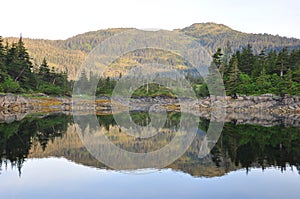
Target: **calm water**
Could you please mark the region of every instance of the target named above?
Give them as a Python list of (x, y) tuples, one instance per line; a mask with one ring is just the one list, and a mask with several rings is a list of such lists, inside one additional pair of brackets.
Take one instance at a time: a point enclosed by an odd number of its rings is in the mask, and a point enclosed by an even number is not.
[[(137, 170), (118, 170), (111, 168), (99, 161), (91, 155), (83, 144), (77, 129), (85, 129), (89, 126), (82, 127), (74, 123), (73, 117), (62, 114), (51, 114), (53, 115), (28, 116), (20, 121), (0, 124), (0, 151), (1, 159), (0, 182), (0, 192), (1, 198), (300, 198), (300, 170), (300, 129), (292, 126), (277, 126), (265, 127), (257, 125), (236, 125), (232, 123), (225, 123), (221, 136), (209, 155), (203, 157), (198, 154), (201, 147), (201, 140), (209, 125), (209, 120), (199, 118), (199, 129), (190, 146), (183, 155), (166, 167), (159, 169), (146, 168)], [(180, 113), (169, 113), (164, 130), (157, 135), (146, 139), (134, 139), (120, 131), (114, 119), (112, 115), (99, 115), (97, 118), (105, 134), (114, 145), (129, 151), (143, 153), (157, 150), (170, 142), (174, 137), (172, 130), (178, 128)], [(144, 113), (136, 113), (131, 115), (135, 122), (145, 126), (149, 121), (148, 115)]]

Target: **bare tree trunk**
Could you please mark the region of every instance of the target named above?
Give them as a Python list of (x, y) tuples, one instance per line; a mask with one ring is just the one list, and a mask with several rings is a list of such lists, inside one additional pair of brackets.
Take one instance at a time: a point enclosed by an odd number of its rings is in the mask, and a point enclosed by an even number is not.
[(14, 81), (18, 81), (18, 80), (21, 76), (25, 70), (25, 66), (15, 79)]

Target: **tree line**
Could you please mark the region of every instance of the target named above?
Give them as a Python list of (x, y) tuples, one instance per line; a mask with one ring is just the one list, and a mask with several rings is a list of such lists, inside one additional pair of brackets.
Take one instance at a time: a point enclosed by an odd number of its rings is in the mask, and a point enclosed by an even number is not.
[(28, 156), (29, 152), (32, 148), (35, 141), (39, 143), (44, 151), (45, 150), (49, 142), (53, 142), (55, 138), (63, 136), (67, 131), (68, 125), (72, 123), (72, 116), (68, 116), (64, 114), (53, 114), (42, 118), (36, 117), (27, 117), (20, 121), (16, 121), (8, 124), (6, 123), (0, 123), (0, 171), (3, 164), (8, 164), (8, 160), (11, 163), (12, 167), (17, 167), (21, 176), (21, 168), (24, 162)]
[[(300, 93), (300, 49), (293, 49), (283, 48), (280, 50), (263, 48), (259, 54), (254, 53), (251, 45), (249, 44), (241, 50), (233, 51), (229, 41), (224, 49), (218, 48), (216, 52), (212, 55), (213, 60), (212, 65), (216, 67), (209, 67), (210, 75), (211, 77), (213, 73), (212, 69), (216, 68), (220, 73), (225, 85), (226, 94), (235, 97), (239, 94), (246, 95), (259, 95), (269, 93), (283, 96), (284, 94), (296, 95)], [(54, 68), (50, 68), (45, 58), (40, 65), (34, 65), (24, 44), (21, 36), (17, 42), (8, 43), (4, 44), (2, 37), (0, 35), (0, 92), (25, 93), (34, 93), (39, 92), (51, 95), (70, 95), (72, 88), (72, 82), (68, 80), (68, 71), (62, 71), (58, 72)], [(89, 91), (91, 83), (98, 85), (96, 92), (97, 95), (111, 95), (118, 78), (101, 77), (97, 84), (97, 77), (92, 74), (87, 74), (83, 71), (78, 82), (83, 91)], [(192, 83), (197, 94), (201, 96), (209, 96), (206, 84), (202, 79), (193, 78)], [(148, 86), (140, 89), (136, 94), (148, 96), (149, 91)], [(156, 96), (162, 93), (167, 95), (165, 90), (161, 92), (158, 90), (150, 94)], [(150, 85), (150, 91), (152, 87), (157, 90), (156, 85)], [(216, 78), (210, 77), (212, 83)]]
[(25, 47), (21, 36), (17, 42), (8, 43), (4, 44), (2, 37), (0, 35), (0, 92), (25, 93), (32, 93), (39, 92), (51, 95), (69, 95), (71, 90), (71, 82), (68, 82), (67, 71), (63, 72), (57, 72), (54, 68), (50, 68), (45, 58), (39, 66), (33, 64), (30, 57), (29, 53)]
[[(217, 81), (215, 70), (220, 73), (225, 87), (226, 95), (236, 98), (238, 94), (243, 95), (252, 95), (273, 94), (281, 96), (287, 95), (298, 95), (300, 92), (300, 49), (293, 49), (283, 48), (280, 50), (263, 48), (258, 54), (254, 53), (251, 45), (249, 44), (241, 50), (233, 51), (229, 41), (224, 49), (218, 48), (216, 52), (212, 55), (212, 63), (209, 69), (209, 74), (205, 82), (203, 78), (189, 73), (186, 74), (186, 78), (192, 83), (194, 90), (198, 96), (205, 97), (210, 94), (207, 88), (207, 83), (214, 84), (222, 83)], [(150, 97), (157, 96), (175, 96), (170, 90), (163, 86), (159, 86), (155, 84), (149, 84), (142, 86), (134, 92), (134, 96), (146, 96)], [(117, 83), (119, 78), (100, 78), (96, 91), (96, 95), (110, 95), (113, 91), (114, 87)], [(82, 73), (79, 82), (82, 91), (89, 93), (90, 84), (96, 84), (97, 79), (92, 73), (88, 76), (84, 70)]]
[(213, 64), (219, 71), (223, 79), (227, 95), (231, 95), (235, 97), (237, 94), (250, 95), (258, 95), (270, 93), (282, 96), (286, 94), (292, 95), (296, 95), (300, 93), (300, 49), (289, 50), (288, 48), (284, 48), (279, 51), (273, 50), (262, 49), (259, 54), (254, 54), (251, 45), (249, 44), (240, 51), (239, 50), (233, 53), (230, 46), (230, 42), (224, 49), (219, 48), (213, 55)]

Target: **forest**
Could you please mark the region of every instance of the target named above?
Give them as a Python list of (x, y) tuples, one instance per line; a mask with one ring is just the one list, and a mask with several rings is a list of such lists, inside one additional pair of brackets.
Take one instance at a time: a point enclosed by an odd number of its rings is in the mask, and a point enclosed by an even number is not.
[[(185, 75), (193, 87), (195, 92), (198, 97), (206, 97), (210, 95), (207, 87), (207, 83), (216, 84), (215, 70), (218, 70), (222, 78), (225, 87), (226, 95), (235, 98), (239, 95), (252, 95), (273, 94), (278, 96), (291, 95), (298, 95), (300, 92), (300, 49), (290, 49), (286, 47), (279, 50), (263, 48), (258, 54), (255, 54), (250, 44), (240, 50), (234, 52), (229, 41), (224, 49), (218, 48), (216, 52), (212, 55), (213, 60), (209, 69), (209, 75), (206, 77), (202, 77), (192, 74), (195, 71), (186, 72)], [(149, 83), (139, 88), (133, 92), (133, 97), (148, 96), (146, 97), (165, 96), (174, 97), (174, 93), (167, 87), (153, 83)], [(111, 95), (118, 80), (118, 78), (101, 77), (97, 86), (96, 95)], [(95, 81), (96, 78), (91, 75), (89, 80), (86, 73), (83, 71), (78, 85), (83, 86), (82, 91), (90, 92), (89, 91), (88, 85)]]
[(249, 44), (240, 51), (239, 50), (233, 53), (230, 47), (230, 43), (228, 43), (227, 47), (223, 50), (219, 48), (213, 56), (213, 63), (219, 71), (223, 79), (227, 95), (237, 96), (237, 94), (250, 95), (273, 94), (282, 96), (286, 94), (292, 95), (296, 95), (300, 93), (300, 49), (289, 50), (288, 48), (283, 48), (279, 51), (271, 50), (267, 51), (266, 47), (262, 49), (259, 54), (254, 54), (251, 45)]
[[(227, 42), (226, 46), (222, 49), (218, 48), (216, 52), (212, 55), (214, 67), (209, 67), (210, 74), (214, 74), (213, 72), (214, 68), (219, 71), (223, 80), (225, 86), (226, 94), (235, 97), (239, 94), (242, 95), (250, 95), (273, 94), (283, 96), (287, 94), (292, 95), (296, 95), (300, 93), (300, 49), (296, 48), (292, 49), (285, 47), (281, 49), (267, 49), (265, 46), (259, 53), (255, 53), (250, 44), (240, 50), (232, 50), (231, 42)], [(5, 43), (0, 36), (0, 92), (9, 93), (44, 93), (48, 95), (63, 96), (71, 96), (73, 81), (68, 81), (68, 70), (64, 71), (59, 71), (48, 65), (45, 57), (40, 65), (33, 64), (30, 56), (24, 44), (22, 37), (19, 38), (18, 42)], [(168, 88), (154, 84), (149, 84), (141, 87), (133, 93), (133, 96), (175, 96)], [(205, 97), (209, 95), (207, 84), (210, 81), (214, 81), (214, 77), (209, 75), (206, 80), (200, 77), (195, 77), (189, 74), (185, 74), (192, 84), (194, 89), (198, 97)], [(96, 95), (101, 96), (105, 95), (110, 96), (118, 80), (122, 75), (118, 77), (101, 77), (96, 91)], [(81, 86), (83, 91), (89, 91), (89, 86), (99, 79), (91, 74), (88, 74), (83, 70), (80, 78), (77, 83)]]
[(56, 71), (53, 67), (51, 68), (49, 67), (45, 58), (39, 66), (33, 64), (30, 55), (25, 47), (21, 36), (18, 42), (7, 43), (5, 45), (1, 36), (0, 37), (0, 92), (11, 93), (44, 93), (50, 95), (70, 95), (71, 88), (71, 84), (68, 80), (67, 72)]

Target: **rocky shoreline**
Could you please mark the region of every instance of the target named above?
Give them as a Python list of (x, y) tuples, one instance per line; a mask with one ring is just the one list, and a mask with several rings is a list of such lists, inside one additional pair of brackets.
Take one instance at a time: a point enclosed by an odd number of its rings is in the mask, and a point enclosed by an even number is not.
[[(195, 115), (209, 119), (213, 121), (221, 121), (232, 122), (243, 124), (251, 124), (270, 125), (283, 124), (295, 126), (300, 126), (300, 96), (290, 96), (280, 97), (269, 94), (260, 96), (238, 96), (236, 100), (228, 97), (211, 96), (208, 98), (193, 101), (189, 99), (179, 99), (163, 97), (157, 97), (153, 98), (147, 97), (133, 98), (128, 102), (124, 102), (121, 98), (112, 101), (107, 97), (98, 98), (94, 101), (85, 99), (80, 99), (72, 100), (72, 98), (64, 98), (44, 96), (30, 97), (25, 97), (12, 94), (0, 95), (0, 121), (8, 121), (21, 120), (27, 113), (39, 113), (62, 112), (71, 113), (74, 111), (77, 113), (85, 113), (92, 112), (103, 113), (101, 112), (111, 113), (113, 104), (115, 110), (122, 110), (127, 107), (133, 111), (153, 111), (157, 112), (164, 111), (183, 111), (182, 107), (186, 107), (184, 110)], [(217, 111), (214, 110), (219, 107)]]

